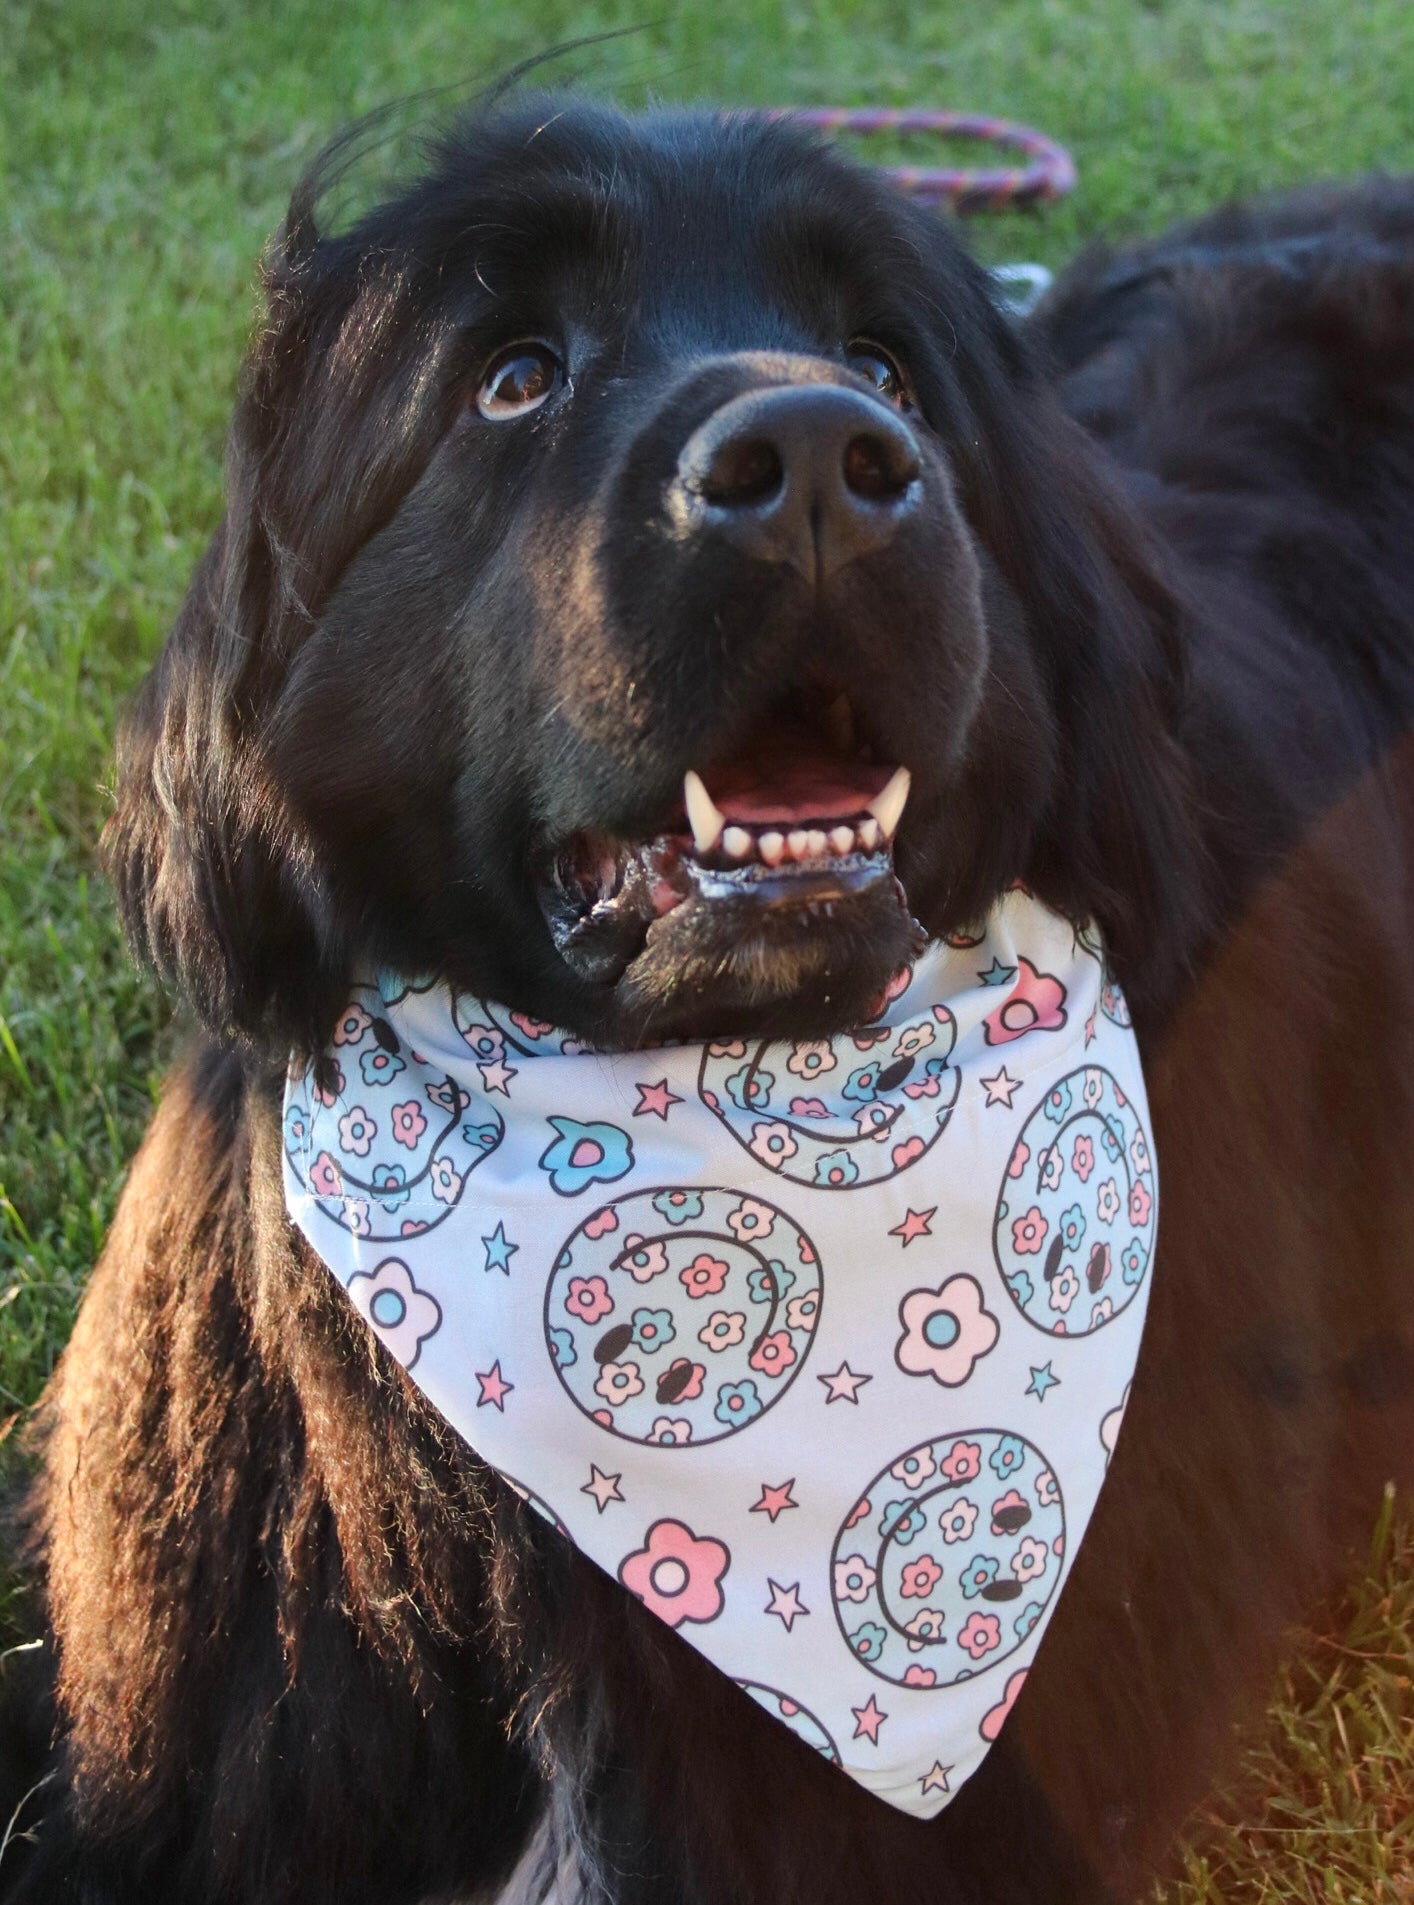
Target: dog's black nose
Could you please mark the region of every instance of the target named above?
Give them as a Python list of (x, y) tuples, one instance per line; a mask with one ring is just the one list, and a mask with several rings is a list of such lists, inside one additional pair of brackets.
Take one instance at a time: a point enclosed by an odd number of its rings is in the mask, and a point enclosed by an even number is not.
[(726, 402), (694, 432), (679, 457), (677, 479), (697, 520), (714, 528), (743, 551), (762, 560), (792, 563), (808, 580), (828, 576), (851, 560), (884, 547), (918, 498), (921, 463), (917, 443), (907, 423), (876, 400), (845, 386), (813, 384), (755, 390)]

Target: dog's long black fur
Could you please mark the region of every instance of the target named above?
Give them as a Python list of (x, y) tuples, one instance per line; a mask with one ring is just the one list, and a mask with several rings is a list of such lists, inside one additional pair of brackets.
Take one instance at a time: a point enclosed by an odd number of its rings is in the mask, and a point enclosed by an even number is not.
[[(1326, 1586), (1386, 1480), (1414, 1469), (1414, 1025), (1410, 714), (1414, 707), (1414, 184), (1392, 180), (1228, 212), (1133, 252), (1085, 258), (1019, 331), (946, 224), (793, 130), (676, 113), (627, 118), (567, 97), (499, 100), (456, 126), (416, 181), (344, 235), (321, 235), (316, 192), (299, 192), (266, 266), (267, 301), (231, 429), (226, 514), (123, 736), (107, 857), (131, 936), (204, 1027), (161, 1104), (44, 1412), (44, 1475), (33, 1518), (50, 1626), (55, 1732), (0, 1868), (0, 1897), (27, 1905), (387, 1905), (555, 1896), (630, 1905), (842, 1905), (866, 1896), (976, 1905), (1092, 1905), (1138, 1893), (1203, 1784), (1241, 1696), (1260, 1694), (1284, 1622)], [(1156, 1283), (1134, 1398), (1103, 1500), (1017, 1711), (981, 1770), (934, 1823), (898, 1815), (821, 1763), (530, 1514), (426, 1408), (283, 1218), (277, 1112), (287, 1056), (319, 1047), (356, 966), (436, 974), (608, 1043), (737, 1026), (826, 1033), (857, 1012), (895, 956), (885, 919), (843, 917), (829, 942), (755, 944), (690, 912), (605, 979), (560, 956), (540, 901), (547, 851), (574, 828), (648, 834), (693, 764), (727, 753), (772, 704), (824, 671), (915, 784), (897, 855), (910, 906), (931, 933), (966, 926), (1018, 878), (1066, 916), (1100, 921), (1144, 1044), (1166, 1201)], [(911, 385), (925, 499), (882, 558), (860, 557), (821, 587), (661, 529), (662, 497), (688, 433), (739, 392), (813, 380), (859, 388), (845, 352), (860, 337), (891, 352)], [(488, 425), (470, 400), (498, 347), (529, 335), (555, 346), (569, 383), (533, 417)]]

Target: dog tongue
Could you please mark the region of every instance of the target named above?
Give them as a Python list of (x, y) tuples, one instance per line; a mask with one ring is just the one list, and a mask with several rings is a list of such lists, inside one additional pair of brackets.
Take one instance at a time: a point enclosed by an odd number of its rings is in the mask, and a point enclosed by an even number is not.
[(703, 779), (714, 802), (728, 820), (757, 825), (767, 822), (794, 823), (822, 819), (846, 819), (862, 812), (889, 782), (894, 768), (869, 764), (825, 752), (816, 736), (798, 736), (784, 729), (763, 738), (738, 757), (707, 772)]

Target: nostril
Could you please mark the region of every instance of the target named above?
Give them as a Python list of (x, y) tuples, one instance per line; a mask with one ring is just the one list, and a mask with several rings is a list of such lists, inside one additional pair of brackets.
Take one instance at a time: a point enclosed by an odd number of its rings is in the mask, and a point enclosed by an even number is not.
[(898, 498), (919, 475), (919, 458), (911, 445), (894, 437), (867, 432), (854, 436), (845, 447), (843, 463), (845, 485), (851, 493), (868, 500), (890, 500)]
[(784, 480), (784, 465), (775, 444), (763, 438), (733, 438), (718, 446), (696, 487), (706, 501), (722, 507), (749, 507), (769, 501), (780, 489)]

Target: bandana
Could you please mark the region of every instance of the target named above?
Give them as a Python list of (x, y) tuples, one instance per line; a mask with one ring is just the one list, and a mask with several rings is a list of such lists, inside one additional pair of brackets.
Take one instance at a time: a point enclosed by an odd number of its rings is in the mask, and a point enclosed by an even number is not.
[(729, 1040), (602, 1055), (527, 1016), (474, 997), (388, 980), (355, 988), (322, 1066), (292, 1073), (284, 1112), (288, 1211), (378, 1337), (440, 1413), (541, 1515), (800, 1738), (890, 1805), (930, 1818), (980, 1763), (1018, 1695), (1100, 1491), (1139, 1350), (1156, 1224), (1156, 1180), (1137, 1042), (1099, 945), (1017, 890), (996, 906), (981, 937), (931, 946), (866, 1028), (808, 1042)]

